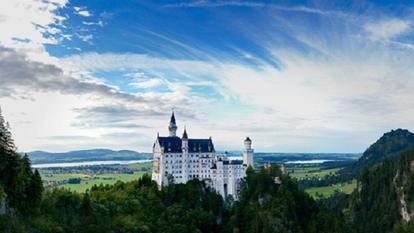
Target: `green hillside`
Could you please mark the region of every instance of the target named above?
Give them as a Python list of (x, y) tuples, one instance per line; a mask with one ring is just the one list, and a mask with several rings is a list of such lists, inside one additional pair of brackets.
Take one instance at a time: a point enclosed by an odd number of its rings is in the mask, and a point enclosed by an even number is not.
[(358, 161), (354, 164), (343, 171), (344, 172), (351, 172), (355, 174), (359, 174), (363, 168), (367, 167), (371, 167), (382, 162), (385, 158), (392, 159), (399, 156), (403, 152), (414, 146), (414, 134), (409, 131), (405, 129), (397, 129), (386, 133), (366, 150)]
[[(349, 207), (350, 213), (350, 217), (357, 228), (357, 232), (365, 233), (366, 232), (414, 232), (414, 225), (412, 219), (414, 215), (414, 149), (401, 154), (397, 160), (386, 160), (381, 165), (364, 170), (359, 180), (357, 189), (352, 193)], [(412, 224), (405, 224), (410, 221)]]

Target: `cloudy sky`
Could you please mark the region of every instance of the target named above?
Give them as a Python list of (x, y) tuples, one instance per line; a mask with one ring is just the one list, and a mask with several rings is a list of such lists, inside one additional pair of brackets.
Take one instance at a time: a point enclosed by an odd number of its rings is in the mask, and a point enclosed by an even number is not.
[(301, 152), (360, 152), (385, 132), (395, 128), (414, 128), (414, 4), (406, 4), (401, 1), (296, 1), (200, 1), (74, 0), (0, 0), (0, 104), (3, 114), (10, 123), (18, 148), (22, 151), (38, 150), (59, 151), (94, 148), (131, 149), (139, 151), (150, 151), (157, 132), (166, 135), (171, 108), (175, 109), (180, 135), (185, 124), (190, 137), (212, 137), (218, 149), (240, 149), (244, 136), (251, 136), (256, 151)]

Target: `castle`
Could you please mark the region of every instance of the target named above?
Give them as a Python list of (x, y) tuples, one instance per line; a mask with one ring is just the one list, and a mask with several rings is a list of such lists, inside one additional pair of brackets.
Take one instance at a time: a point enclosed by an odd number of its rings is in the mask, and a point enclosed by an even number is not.
[(213, 142), (211, 137), (207, 139), (195, 139), (189, 138), (185, 128), (181, 138), (176, 135), (177, 127), (175, 117), (173, 111), (169, 125), (169, 137), (162, 137), (158, 134), (155, 142), (153, 146), (153, 165), (152, 180), (156, 181), (159, 187), (165, 186), (172, 182), (175, 183), (185, 183), (190, 180), (195, 179), (201, 180), (225, 198), (230, 195), (237, 200), (240, 192), (242, 181), (246, 175), (246, 170), (249, 166), (253, 166), (253, 150), (251, 146), (252, 142), (248, 136), (244, 141), (243, 160), (238, 160), (230, 159), (226, 155), (218, 155), (215, 150)]

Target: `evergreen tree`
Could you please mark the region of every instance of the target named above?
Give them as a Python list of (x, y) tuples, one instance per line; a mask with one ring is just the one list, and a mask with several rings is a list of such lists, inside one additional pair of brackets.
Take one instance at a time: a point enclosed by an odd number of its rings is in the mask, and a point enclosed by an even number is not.
[(30, 181), (30, 185), (28, 195), (28, 200), (30, 201), (32, 209), (33, 208), (37, 208), (40, 203), (42, 196), (43, 190), (44, 192), (43, 183), (41, 177), (37, 169), (36, 169), (34, 173), (33, 173)]
[(0, 185), (2, 186), (7, 197), (7, 202), (10, 206), (10, 207), (23, 213), (31, 212), (40, 202), (43, 189), (42, 183), (40, 175), (37, 171), (34, 174), (32, 170), (29, 158), (27, 155), (22, 156), (16, 153), (16, 148), (10, 130), (10, 125), (7, 123), (2, 115), (0, 109)]
[(2, 114), (1, 107), (0, 109), (0, 147), (5, 153), (10, 155), (13, 154), (16, 150), (16, 149), (12, 135), (10, 131), (10, 124), (7, 122), (5, 120)]

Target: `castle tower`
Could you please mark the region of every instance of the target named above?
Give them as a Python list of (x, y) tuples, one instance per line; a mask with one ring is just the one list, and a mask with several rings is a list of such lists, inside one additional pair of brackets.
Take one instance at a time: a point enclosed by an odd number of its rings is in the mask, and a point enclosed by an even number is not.
[(254, 151), (251, 146), (252, 142), (250, 138), (248, 136), (244, 141), (244, 145), (245, 147), (243, 151), (243, 164), (248, 166), (252, 166), (253, 168), (253, 155)]
[(169, 136), (171, 137), (175, 137), (176, 135), (177, 127), (175, 118), (174, 113), (174, 112), (173, 110), (171, 117), (168, 129), (169, 129)]
[(188, 153), (188, 136), (186, 130), (186, 128), (184, 128), (184, 132), (182, 138), (182, 149), (183, 153)]
[[(189, 148), (188, 137), (187, 133), (186, 128), (184, 128), (184, 132), (181, 141), (182, 139), (182, 152), (184, 161), (189, 161)], [(182, 173), (182, 178), (184, 183), (188, 181), (189, 179), (189, 169), (187, 165), (187, 164), (184, 163)]]

